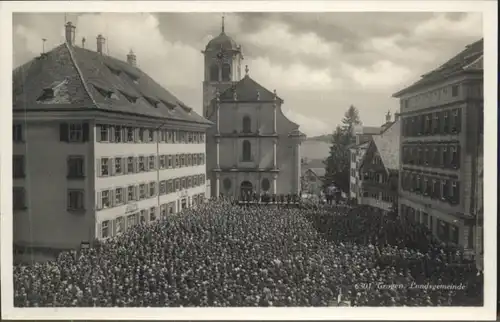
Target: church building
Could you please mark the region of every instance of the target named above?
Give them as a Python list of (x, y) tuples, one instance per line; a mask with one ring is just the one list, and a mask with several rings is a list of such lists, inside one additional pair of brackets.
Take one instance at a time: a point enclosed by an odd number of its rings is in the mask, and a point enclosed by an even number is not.
[(204, 116), (215, 124), (207, 132), (206, 144), (207, 158), (207, 177), (211, 182), (211, 196), (216, 197), (223, 195), (237, 198), (248, 193), (263, 193), (276, 194), (301, 193), (301, 159), (300, 146), (305, 137), (299, 130), (299, 125), (286, 118), (282, 111), (281, 107), (284, 102), (276, 93), (265, 88), (250, 77), (248, 66), (245, 67), (245, 73), (242, 78), (241, 71), (243, 56), (241, 48), (224, 30), (224, 20), (222, 20), (222, 29), (220, 35), (212, 39), (203, 50), (205, 67), (203, 86), (203, 102)]

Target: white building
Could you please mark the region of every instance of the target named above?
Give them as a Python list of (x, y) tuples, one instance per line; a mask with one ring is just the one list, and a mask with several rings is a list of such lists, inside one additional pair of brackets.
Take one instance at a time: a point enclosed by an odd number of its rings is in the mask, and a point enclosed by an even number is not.
[(352, 199), (356, 199), (359, 204), (361, 196), (360, 192), (361, 182), (361, 177), (359, 174), (359, 166), (362, 160), (368, 146), (370, 142), (364, 142), (354, 146), (350, 148), (350, 196), (348, 196)]
[(204, 91), (203, 100), (205, 116), (215, 124), (207, 132), (207, 176), (211, 182), (211, 195), (215, 197), (224, 196), (238, 198), (254, 193), (285, 194), (292, 193), (301, 194), (301, 144), (305, 136), (299, 129), (299, 125), (289, 120), (282, 111), (283, 100), (276, 93), (265, 88), (250, 77), (247, 65), (245, 69), (245, 74), (242, 78), (241, 71), (242, 49), (232, 38), (227, 35), (222, 24), (221, 33), (210, 41), (203, 52), (205, 64), (205, 69), (203, 85)]
[(33, 250), (44, 258), (51, 257), (60, 250), (77, 248), (83, 242), (115, 236), (140, 222), (148, 223), (202, 202), (205, 198), (205, 131), (212, 124), (197, 114), (138, 68), (135, 55), (131, 52), (125, 62), (105, 55), (102, 51), (105, 39), (101, 36), (97, 36), (97, 51), (75, 46), (74, 39), (74, 26), (69, 22), (66, 26), (66, 42), (13, 71), (13, 163), (14, 245), (18, 254)]

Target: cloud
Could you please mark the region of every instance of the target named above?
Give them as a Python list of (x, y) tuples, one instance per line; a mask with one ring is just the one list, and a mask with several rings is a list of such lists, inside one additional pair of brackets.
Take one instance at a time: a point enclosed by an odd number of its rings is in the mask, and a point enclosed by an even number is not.
[(251, 77), (262, 83), (263, 86), (272, 86), (284, 89), (295, 90), (303, 90), (318, 91), (331, 90), (339, 87), (342, 83), (332, 77), (329, 69), (312, 69), (299, 63), (295, 63), (288, 66), (282, 66), (277, 64), (273, 64), (268, 58), (262, 58), (260, 57), (251, 61), (251, 64), (249, 65)]
[[(399, 104), (390, 94), (418, 79), (421, 75), (438, 66), (460, 51), (468, 44), (482, 36), (482, 15), (474, 13), (389, 12), (381, 13), (302, 13), (230, 13), (225, 16), (226, 33), (242, 46), (245, 57), (243, 64), (249, 64), (251, 77), (270, 90), (277, 89), (279, 95), (284, 98), (290, 117), (300, 125), (302, 130), (310, 136), (324, 130), (328, 134), (339, 122), (350, 103), (359, 107), (364, 121), (372, 126), (382, 124), (387, 109), (397, 110)], [(77, 44), (81, 44), (81, 38), (86, 37), (86, 47), (92, 50), (96, 48), (96, 36), (101, 32), (108, 40), (109, 55), (124, 60), (130, 48), (136, 53), (139, 67), (179, 98), (199, 112), (201, 111), (203, 70), (203, 56), (200, 52), (211, 38), (220, 34), (221, 15), (216, 13), (140, 13), (133, 14), (116, 13), (69, 13), (67, 18), (76, 24)], [(64, 41), (64, 13), (17, 13), (13, 15), (14, 61), (15, 67), (40, 54), (42, 50), (42, 38), (47, 38), (45, 49), (49, 50)]]
[(350, 75), (351, 79), (365, 90), (382, 89), (386, 90), (404, 82), (412, 73), (410, 69), (387, 60), (376, 61), (371, 67), (360, 67), (347, 64), (343, 65), (344, 72), (346, 75)]
[(409, 58), (413, 62), (417, 61), (423, 63), (432, 62), (435, 58), (428, 49), (421, 46), (414, 46), (410, 44), (400, 44), (408, 37), (402, 34), (395, 34), (385, 37), (373, 37), (362, 44), (362, 49), (374, 54), (379, 58), (401, 63), (408, 62)]
[(274, 23), (257, 32), (249, 34), (243, 39), (254, 44), (256, 46), (281, 52), (297, 55), (315, 56), (319, 57), (330, 56), (334, 53), (333, 45), (324, 41), (313, 32), (306, 32), (293, 34), (289, 31), (289, 27), (283, 23)]
[(309, 136), (321, 135), (325, 133), (330, 133), (331, 127), (326, 123), (314, 117), (304, 115), (288, 108), (284, 107), (282, 108), (284, 115), (292, 121), (300, 125), (301, 131), (305, 133)]
[(416, 26), (413, 33), (416, 37), (420, 37), (425, 39), (458, 37), (477, 37), (482, 35), (483, 22), (481, 13), (469, 13), (457, 16), (451, 16), (446, 13), (436, 13), (434, 17)]

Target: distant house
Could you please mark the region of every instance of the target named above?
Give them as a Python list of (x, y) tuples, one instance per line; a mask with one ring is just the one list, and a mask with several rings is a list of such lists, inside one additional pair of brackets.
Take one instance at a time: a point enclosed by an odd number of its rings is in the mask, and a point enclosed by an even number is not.
[(362, 195), (360, 204), (370, 205), (389, 212), (395, 203), (397, 203), (398, 191), (399, 161), (400, 122), (398, 119), (379, 135), (374, 135), (369, 143), (359, 168), (359, 172), (362, 178), (361, 187)]
[(322, 181), (324, 177), (326, 172), (325, 168), (308, 168), (304, 173), (302, 177), (302, 181), (303, 193), (314, 195), (319, 195), (321, 194), (323, 182)]
[(350, 148), (350, 199), (356, 199), (359, 204), (361, 196), (360, 192), (361, 178), (359, 174), (359, 167), (367, 149), (369, 145), (369, 142), (364, 142), (354, 146)]
[(391, 122), (391, 115), (389, 111), (386, 115), (386, 122), (380, 127), (355, 126), (354, 128), (355, 144), (352, 145), (350, 149), (350, 188), (349, 197), (352, 199), (356, 199), (359, 204), (361, 202), (360, 198), (361, 198), (360, 188), (362, 179), (359, 174), (359, 167), (362, 160), (373, 136), (378, 135), (384, 132), (396, 122), (399, 118), (399, 114), (395, 113), (395, 120)]

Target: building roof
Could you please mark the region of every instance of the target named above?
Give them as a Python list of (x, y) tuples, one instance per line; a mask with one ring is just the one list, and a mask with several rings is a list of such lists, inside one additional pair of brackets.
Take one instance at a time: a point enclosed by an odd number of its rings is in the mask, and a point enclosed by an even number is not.
[(308, 170), (312, 172), (317, 176), (320, 177), (324, 177), (326, 173), (326, 169), (324, 168), (309, 168)]
[(124, 61), (86, 49), (69, 45), (65, 43), (13, 70), (13, 110), (38, 110), (48, 103), (52, 109), (97, 109), (105, 111), (116, 112), (204, 124), (208, 125), (213, 124), (195, 112), (171, 93), (138, 68)]
[(358, 125), (353, 128), (354, 132), (354, 134), (361, 135), (369, 135), (380, 134), (381, 130), (381, 128), (380, 127), (370, 126), (366, 126)]
[[(483, 50), (483, 37), (481, 39), (471, 44), (466, 46), (464, 50), (459, 53), (439, 67), (421, 76), (420, 80), (394, 94), (393, 97), (399, 97), (404, 94), (413, 90), (442, 81), (452, 75), (468, 70), (470, 66), (479, 60), (482, 62)], [(482, 63), (480, 68), (473, 68), (475, 69), (482, 70)]]
[[(237, 82), (232, 86), (228, 88), (220, 94), (220, 101), (234, 101), (234, 93), (236, 93), (237, 99), (239, 101), (248, 101), (252, 102), (263, 101), (269, 102), (274, 101), (275, 94), (258, 83), (254, 80), (247, 74), (241, 80)], [(284, 101), (276, 95), (276, 99), (281, 103)]]
[(378, 151), (384, 165), (386, 169), (391, 170), (399, 170), (399, 154), (400, 146), (399, 148), (400, 138), (400, 122), (399, 120), (395, 122), (383, 133), (379, 135), (374, 135), (372, 138), (375, 145)]

